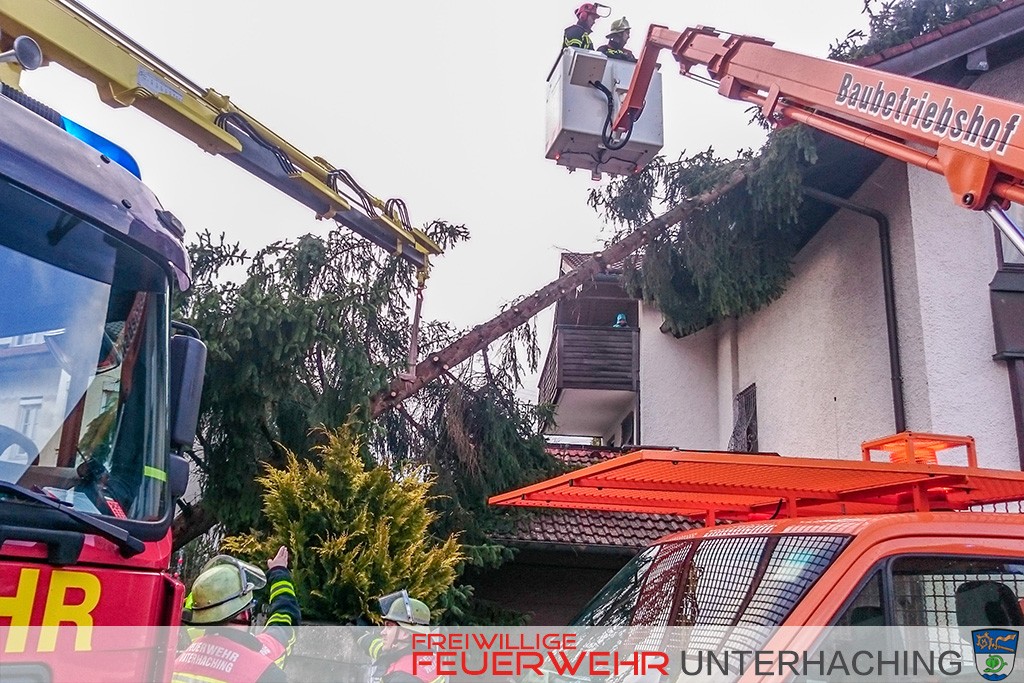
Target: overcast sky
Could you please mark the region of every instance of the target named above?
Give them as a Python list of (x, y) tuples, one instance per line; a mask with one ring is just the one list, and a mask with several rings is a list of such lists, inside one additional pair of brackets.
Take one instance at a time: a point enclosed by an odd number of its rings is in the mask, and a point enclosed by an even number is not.
[[(87, 5), (194, 82), (229, 95), (237, 105), (309, 155), (320, 156), (351, 173), (372, 195), (404, 198), (416, 225), (438, 218), (468, 225), (473, 239), (435, 260), (423, 314), (466, 328), (496, 315), (501, 305), (554, 279), (560, 250), (592, 251), (607, 233), (585, 200), (593, 182), (587, 172), (569, 173), (544, 158), (545, 78), (558, 52), (563, 28), (574, 22), (572, 2), (494, 2), (479, 0), (420, 2), (294, 0), (289, 3), (262, 3), (249, 0), (85, 0)], [(128, 149), (140, 163), (144, 179), (193, 234), (207, 228), (254, 250), (272, 241), (329, 230), (305, 209), (224, 159), (213, 157), (136, 111), (110, 109), (100, 103), (91, 85), (51, 66), (23, 77), (26, 92)], [(867, 27), (861, 0), (664, 2), (649, 0), (612, 0), (612, 17), (598, 21), (593, 37), (600, 46), (612, 20), (625, 15), (634, 28), (629, 46), (637, 53), (649, 23), (679, 29), (698, 24), (769, 39), (783, 49), (824, 57), (830, 44), (853, 28)], [(714, 90), (677, 76), (671, 58), (664, 56), (665, 154), (672, 157), (713, 147), (723, 156), (760, 143), (764, 134), (748, 124), (744, 104), (719, 97)], [(539, 319), (545, 351), (551, 321), (550, 311)]]

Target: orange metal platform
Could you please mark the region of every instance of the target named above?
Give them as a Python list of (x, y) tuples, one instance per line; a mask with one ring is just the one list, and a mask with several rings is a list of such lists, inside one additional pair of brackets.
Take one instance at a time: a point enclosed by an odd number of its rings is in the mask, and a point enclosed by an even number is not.
[[(779, 517), (853, 515), (935, 510), (961, 510), (976, 506), (1024, 499), (1024, 473), (1019, 472), (914, 462), (914, 455), (934, 454), (948, 448), (967, 446), (969, 463), (975, 462), (972, 438), (906, 433), (866, 443), (860, 461), (698, 451), (643, 449), (554, 478), (489, 498), (493, 505), (668, 513), (703, 519), (710, 526), (718, 520), (746, 521)], [(896, 462), (874, 462), (867, 460), (871, 450), (887, 450)]]

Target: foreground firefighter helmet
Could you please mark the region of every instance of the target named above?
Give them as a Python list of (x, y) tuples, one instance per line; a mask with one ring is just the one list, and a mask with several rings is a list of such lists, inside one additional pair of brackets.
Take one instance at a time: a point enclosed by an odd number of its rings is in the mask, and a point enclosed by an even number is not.
[(191, 603), (182, 620), (190, 624), (214, 624), (228, 621), (250, 607), (254, 601), (254, 591), (266, 586), (266, 575), (259, 568), (227, 555), (218, 555), (206, 564), (194, 583), (190, 595)]
[(614, 21), (611, 25), (610, 31), (606, 36), (606, 38), (610, 38), (614, 35), (621, 33), (627, 32), (630, 30), (630, 26), (625, 17)]
[(406, 590), (401, 590), (379, 598), (380, 609), (384, 620), (394, 622), (411, 631), (418, 633), (429, 633), (430, 611), (426, 604), (414, 598), (410, 598)]

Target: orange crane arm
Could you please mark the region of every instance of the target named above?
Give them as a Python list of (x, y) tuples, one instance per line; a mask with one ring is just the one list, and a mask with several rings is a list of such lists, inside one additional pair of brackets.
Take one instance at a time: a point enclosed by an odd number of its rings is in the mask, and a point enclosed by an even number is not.
[(670, 49), (683, 74), (706, 81), (691, 70), (702, 64), (721, 95), (759, 105), (764, 115), (779, 125), (796, 121), (897, 159), (944, 175), (958, 205), (975, 210), (989, 210), (993, 205), (1004, 208), (1009, 200), (1024, 204), (1024, 137), (1021, 104), (967, 91), (845, 63), (787, 52), (762, 39), (739, 35), (723, 35), (710, 27), (694, 27), (678, 32), (656, 24), (650, 28), (629, 88), (612, 127), (623, 132), (640, 115), (660, 50)]

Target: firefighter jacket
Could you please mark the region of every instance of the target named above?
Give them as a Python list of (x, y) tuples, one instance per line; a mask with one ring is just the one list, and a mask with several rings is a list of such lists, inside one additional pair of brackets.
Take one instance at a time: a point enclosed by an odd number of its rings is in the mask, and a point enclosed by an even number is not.
[(368, 677), (369, 683), (447, 683), (447, 677), (439, 675), (433, 663), (421, 663), (414, 667), (414, 658), (410, 646), (406, 645), (390, 649), (386, 648), (382, 637), (368, 634), (359, 638), (359, 645), (367, 651), (373, 661)]
[(609, 59), (613, 59), (633, 62), (637, 62), (637, 60), (633, 53), (627, 48), (618, 49), (608, 45), (604, 45), (598, 48), (598, 51), (606, 55)]
[(276, 567), (268, 572), (270, 614), (263, 631), (255, 636), (242, 628), (214, 627), (204, 631), (189, 629), (191, 636), (198, 636), (177, 657), (172, 678), (172, 683), (278, 683), (286, 681), (283, 665), (293, 646), (301, 616), (289, 569)]
[(572, 47), (593, 50), (594, 46), (590, 36), (590, 31), (580, 24), (575, 24), (564, 29), (563, 47)]

